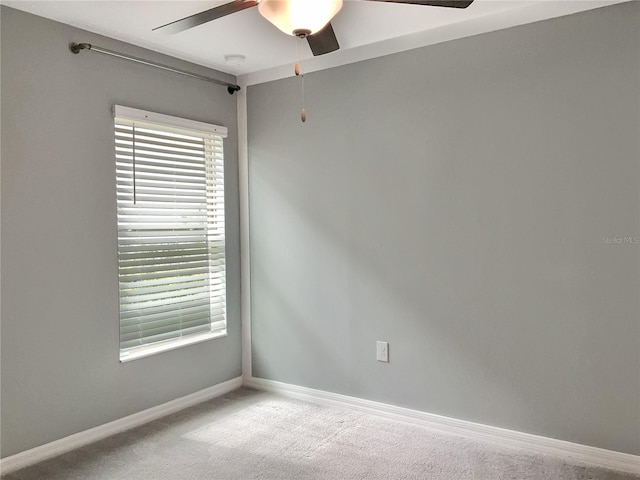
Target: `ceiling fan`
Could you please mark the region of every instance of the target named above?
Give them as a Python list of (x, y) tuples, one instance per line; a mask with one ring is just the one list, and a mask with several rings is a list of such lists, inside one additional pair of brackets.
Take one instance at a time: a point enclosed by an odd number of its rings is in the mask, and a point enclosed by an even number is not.
[[(235, 0), (230, 2), (167, 24), (153, 29), (169, 33), (177, 33), (240, 11), (257, 6), (261, 15), (285, 33), (291, 35), (306, 39), (314, 56), (326, 54), (339, 49), (339, 45), (330, 20), (338, 13), (342, 6), (344, 0)], [(365, 0), (372, 1), (456, 8), (467, 8), (474, 0)]]

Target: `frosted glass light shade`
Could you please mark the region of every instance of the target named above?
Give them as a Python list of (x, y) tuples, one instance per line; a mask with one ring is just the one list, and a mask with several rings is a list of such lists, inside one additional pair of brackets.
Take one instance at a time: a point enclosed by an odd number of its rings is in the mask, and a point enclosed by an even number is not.
[(286, 34), (293, 35), (300, 31), (306, 31), (310, 34), (316, 33), (329, 23), (334, 16), (338, 13), (342, 6), (343, 0), (261, 0), (258, 5), (259, 12), (265, 18)]

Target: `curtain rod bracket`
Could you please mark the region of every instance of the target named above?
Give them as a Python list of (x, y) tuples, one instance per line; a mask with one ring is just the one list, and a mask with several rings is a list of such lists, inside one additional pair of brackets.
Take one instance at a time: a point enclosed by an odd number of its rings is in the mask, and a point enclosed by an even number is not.
[(78, 54), (81, 50), (86, 50), (131, 61), (153, 67), (206, 81), (227, 87), (228, 93), (232, 95), (241, 89), (241, 86), (224, 81), (183, 70), (147, 60), (95, 46), (89, 43), (77, 43), (73, 42), (68, 45), (69, 50), (74, 54)]
[(82, 50), (86, 49), (90, 50), (92, 46), (88, 43), (82, 43), (78, 44), (78, 43), (73, 42), (69, 44), (69, 49), (72, 53), (77, 54)]

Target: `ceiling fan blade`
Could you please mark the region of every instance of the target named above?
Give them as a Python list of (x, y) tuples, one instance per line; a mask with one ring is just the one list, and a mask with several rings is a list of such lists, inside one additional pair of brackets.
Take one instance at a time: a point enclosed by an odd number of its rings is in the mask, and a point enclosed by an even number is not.
[(454, 8), (459, 8), (463, 9), (468, 7), (474, 0), (366, 0), (369, 1), (388, 2), (393, 3), (416, 4), (414, 5), (434, 6)]
[(323, 55), (337, 50), (340, 48), (331, 23), (328, 23), (322, 30), (315, 34), (307, 36), (306, 38), (314, 56)]
[(235, 0), (233, 1), (213, 8), (190, 16), (153, 29), (153, 31), (160, 30), (166, 33), (175, 34), (194, 27), (242, 10), (258, 5), (258, 1), (248, 0)]

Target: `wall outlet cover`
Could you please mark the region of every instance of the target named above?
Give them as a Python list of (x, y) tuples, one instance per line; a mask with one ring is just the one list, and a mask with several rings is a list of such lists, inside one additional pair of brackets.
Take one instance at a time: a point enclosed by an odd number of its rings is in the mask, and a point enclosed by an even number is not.
[(383, 362), (389, 362), (389, 346), (388, 342), (379, 341), (378, 340), (376, 344), (377, 352), (377, 360)]

